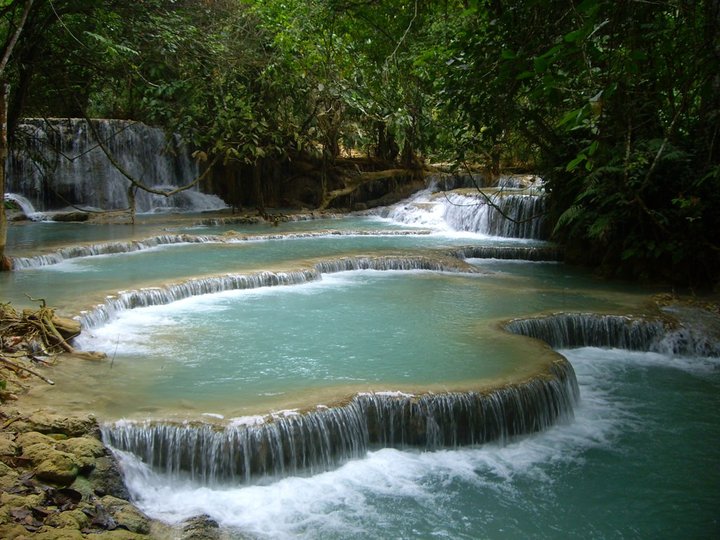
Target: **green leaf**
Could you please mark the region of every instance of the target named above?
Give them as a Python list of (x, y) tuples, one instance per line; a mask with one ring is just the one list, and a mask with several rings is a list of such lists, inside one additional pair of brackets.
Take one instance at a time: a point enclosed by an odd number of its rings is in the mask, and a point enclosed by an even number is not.
[(536, 73), (541, 73), (545, 72), (550, 64), (550, 62), (547, 58), (541, 57), (535, 57), (533, 63), (534, 61), (534, 68)]
[(566, 167), (566, 171), (571, 172), (575, 170), (579, 164), (586, 160), (587, 158), (586, 154), (581, 152), (578, 156), (568, 163)]
[(584, 38), (586, 31), (583, 29), (579, 29), (574, 31), (570, 32), (563, 37), (564, 41), (570, 43), (578, 41)]

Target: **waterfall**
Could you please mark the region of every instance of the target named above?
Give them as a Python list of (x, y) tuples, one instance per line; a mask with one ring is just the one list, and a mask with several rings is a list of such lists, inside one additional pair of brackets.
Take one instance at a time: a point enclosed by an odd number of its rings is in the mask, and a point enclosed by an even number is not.
[(208, 424), (135, 423), (123, 421), (103, 426), (102, 433), (104, 442), (116, 450), (133, 453), (158, 472), (207, 484), (250, 482), (263, 478), (323, 472), (351, 459), (361, 457), (370, 449), (384, 447), (401, 448), (414, 447), (426, 450), (486, 443), (542, 430), (557, 422), (571, 419), (578, 394), (574, 371), (567, 361), (559, 359), (550, 365), (546, 374), (521, 383), (482, 393), (478, 392), (413, 395), (394, 393), (374, 393), (357, 395), (346, 404), (338, 407), (324, 407), (302, 414), (295, 412), (276, 414), (244, 424), (221, 427)]
[(169, 235), (161, 235), (137, 241), (115, 242), (87, 245), (72, 246), (59, 249), (51, 253), (29, 257), (10, 257), (13, 270), (25, 269), (58, 264), (66, 260), (77, 258), (111, 254), (130, 253), (163, 245), (186, 243), (203, 243), (218, 242), (222, 239), (208, 236), (183, 234)]
[(512, 320), (504, 328), (512, 333), (542, 340), (554, 348), (595, 347), (607, 347), (641, 351), (648, 351), (679, 355), (708, 356), (720, 356), (720, 343), (708, 337), (704, 330), (697, 331), (676, 321), (653, 319), (615, 315), (604, 315), (580, 313), (562, 313), (546, 317)]
[(412, 197), (394, 206), (376, 209), (371, 212), (381, 217), (411, 225), (427, 227), (436, 230), (447, 230), (477, 233), (493, 236), (542, 240), (547, 238), (544, 215), (546, 204), (542, 189), (534, 187), (522, 189), (508, 188), (495, 188), (483, 192), (487, 197), (477, 191), (447, 192), (433, 192), (435, 188), (431, 187), (416, 194)]
[(4, 193), (4, 200), (14, 203), (28, 219), (35, 221), (41, 221), (46, 217), (41, 213), (36, 211), (31, 202), (24, 196), (14, 193)]
[(154, 288), (146, 288), (130, 291), (123, 291), (114, 296), (107, 297), (104, 303), (97, 306), (92, 310), (81, 313), (80, 322), (84, 328), (92, 328), (108, 322), (119, 312), (125, 310), (156, 305), (164, 305), (189, 297), (232, 290), (240, 290), (276, 286), (299, 284), (320, 279), (320, 273), (315, 270), (301, 270), (286, 272), (273, 272), (267, 271), (245, 274), (231, 274), (206, 278), (198, 278), (175, 284)]
[[(189, 243), (239, 243), (244, 242), (317, 238), (333, 236), (401, 236), (429, 234), (429, 231), (385, 231), (378, 233), (373, 231), (333, 230), (312, 232), (244, 235), (235, 234), (211, 235), (177, 234), (165, 234), (134, 241), (111, 242), (65, 247), (49, 253), (26, 257), (9, 257), (13, 270), (28, 269), (57, 264), (70, 259), (112, 254), (130, 253), (165, 245)], [(555, 246), (465, 246), (444, 253), (446, 256), (459, 259), (468, 259), (472, 258), (558, 262), (564, 259), (563, 250)], [(356, 262), (355, 268), (345, 262), (346, 270), (361, 269)], [(440, 267), (446, 272), (450, 263), (446, 261)], [(423, 269), (430, 270), (434, 269), (429, 262)], [(464, 265), (462, 271), (469, 271)], [(400, 269), (396, 266), (387, 269)], [(408, 269), (421, 269), (413, 267)]]
[(116, 295), (108, 296), (103, 303), (96, 306), (93, 310), (82, 312), (79, 318), (83, 328), (93, 328), (109, 322), (118, 313), (125, 310), (156, 305), (165, 305), (186, 298), (225, 291), (251, 289), (265, 287), (300, 284), (321, 279), (322, 273), (333, 273), (354, 270), (424, 270), (471, 273), (479, 273), (478, 269), (457, 259), (445, 258), (434, 259), (422, 256), (410, 257), (389, 256), (367, 257), (360, 256), (320, 261), (311, 269), (280, 272), (267, 271), (244, 274), (232, 274), (191, 279), (184, 282), (165, 286), (120, 292)]
[(544, 197), (534, 194), (519, 194), (502, 192), (497, 194), (489, 195), (490, 205), (483, 197), (463, 195), (455, 193), (447, 194), (444, 204), (444, 219), (453, 230), (484, 233), (493, 236), (534, 239), (544, 239), (546, 235), (543, 228), (544, 224), (545, 201)]
[[(63, 209), (71, 205), (109, 210), (129, 207), (127, 193), (129, 182), (112, 164), (99, 145), (95, 133), (122, 167), (134, 177), (149, 186), (169, 189), (189, 182), (198, 176), (198, 166), (178, 137), (167, 138), (162, 130), (134, 122), (122, 120), (91, 120), (93, 130), (84, 119), (26, 119), (18, 126), (16, 147), (9, 156), (7, 164), (7, 191), (20, 194), (27, 198), (35, 208), (43, 211)], [(157, 209), (192, 211), (211, 210), (225, 207), (224, 203), (217, 197), (203, 194), (194, 188), (168, 198), (138, 190), (136, 198), (137, 212), (149, 212)]]
[(333, 236), (402, 236), (424, 234), (429, 234), (429, 231), (384, 231), (380, 233), (369, 231), (333, 230), (311, 232), (243, 235), (235, 234), (212, 235), (176, 234), (166, 234), (135, 241), (113, 242), (65, 247), (49, 253), (27, 257), (10, 257), (12, 268), (16, 270), (41, 267), (56, 264), (70, 259), (112, 254), (130, 253), (165, 245), (187, 243), (224, 243), (228, 244), (255, 241), (283, 240), (328, 237)]
[(483, 259), (525, 260), (524, 261), (560, 262), (564, 260), (564, 254), (561, 248), (554, 246), (531, 247), (517, 246), (467, 246), (450, 251), (448, 255), (463, 259), (468, 259), (472, 258)]
[(361, 257), (347, 257), (322, 261), (316, 264), (316, 269), (323, 273), (332, 273), (356, 270), (379, 270), (383, 271), (394, 270), (426, 270), (438, 272), (452, 272), (477, 273), (478, 269), (469, 265), (458, 259), (445, 257), (408, 256), (404, 257), (393, 256)]

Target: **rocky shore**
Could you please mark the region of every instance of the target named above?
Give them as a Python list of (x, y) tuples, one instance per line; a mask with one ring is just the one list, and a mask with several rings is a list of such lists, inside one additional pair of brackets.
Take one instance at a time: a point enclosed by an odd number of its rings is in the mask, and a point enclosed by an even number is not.
[[(53, 385), (52, 373), (70, 354), (87, 361), (98, 361), (100, 356), (76, 351), (64, 340), (76, 332), (71, 325), (44, 306), (37, 312), (17, 313), (7, 305), (2, 305), (0, 361), (0, 538), (7, 540), (19, 539), (70, 540), (101, 537), (120, 540), (151, 539), (195, 540), (220, 538), (218, 525), (207, 517), (201, 516), (175, 527), (151, 520), (130, 501), (130, 495), (124, 484), (117, 458), (101, 441), (98, 421), (93, 416), (70, 416), (57, 409), (29, 409), (22, 396), (32, 387), (40, 391), (42, 386)], [(58, 334), (47, 331), (51, 326)]]
[(130, 495), (124, 485), (116, 459), (100, 440), (98, 424), (93, 417), (68, 418), (43, 411), (25, 413), (4, 405), (1, 410), (2, 424), (0, 432), (0, 537), (7, 539), (33, 538), (52, 539), (80, 539), (101, 534), (104, 538), (127, 539), (166, 537), (159, 524), (154, 524), (128, 500)]

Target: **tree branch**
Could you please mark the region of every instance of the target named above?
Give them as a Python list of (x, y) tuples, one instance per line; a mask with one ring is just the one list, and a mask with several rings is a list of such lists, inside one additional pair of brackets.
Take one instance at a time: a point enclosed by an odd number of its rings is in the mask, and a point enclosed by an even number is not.
[(2, 58), (0, 61), (0, 77), (2, 77), (8, 62), (26, 22), (30, 11), (32, 7), (34, 0), (26, 0), (24, 9), (19, 22), (14, 32), (6, 44)]

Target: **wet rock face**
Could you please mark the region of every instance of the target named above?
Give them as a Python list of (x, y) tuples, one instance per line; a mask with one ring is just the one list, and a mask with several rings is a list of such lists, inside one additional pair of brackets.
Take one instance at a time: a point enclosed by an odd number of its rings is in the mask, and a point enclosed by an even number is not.
[(152, 522), (131, 503), (115, 458), (100, 441), (96, 421), (91, 418), (67, 418), (43, 412), (39, 412), (28, 416), (9, 415), (4, 411), (0, 411), (4, 426), (0, 431), (0, 538), (82, 539), (89, 534), (125, 539), (150, 538)]
[(219, 527), (218, 523), (208, 516), (206, 515), (201, 515), (183, 522), (180, 540), (214, 540), (220, 538)]

